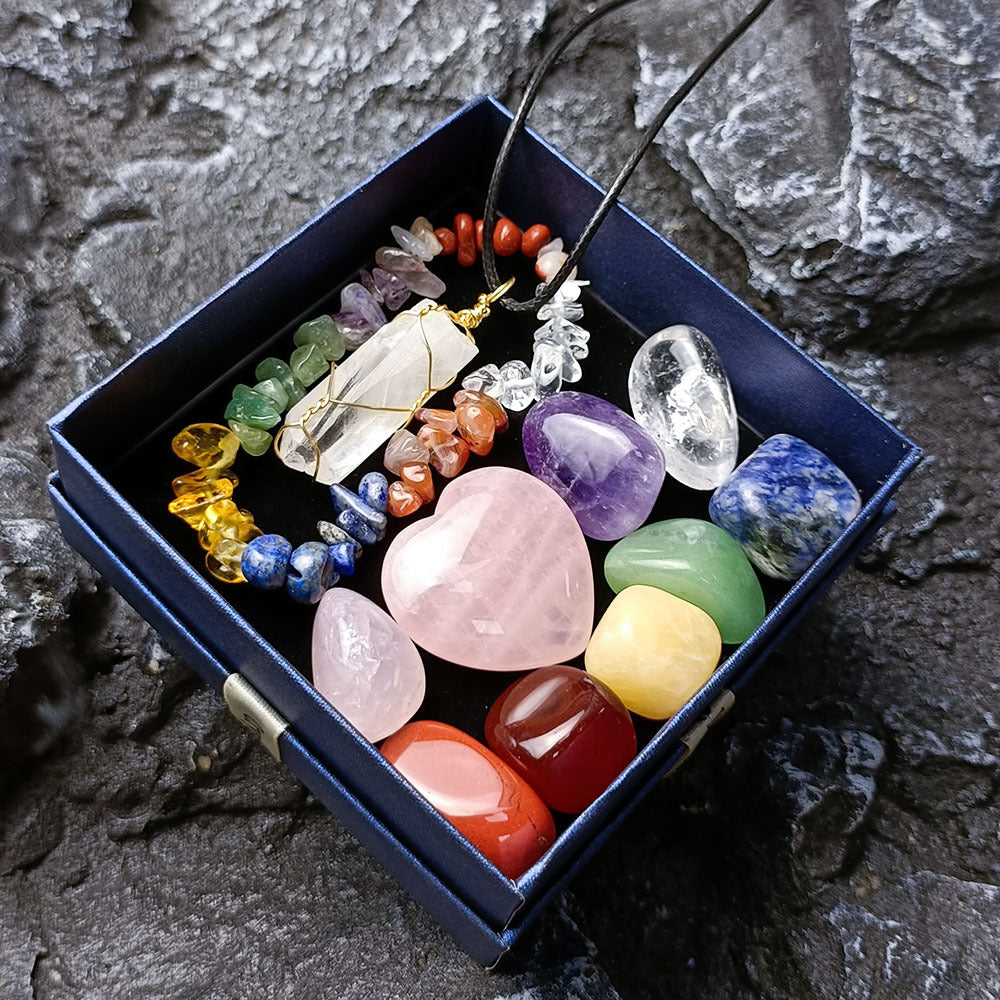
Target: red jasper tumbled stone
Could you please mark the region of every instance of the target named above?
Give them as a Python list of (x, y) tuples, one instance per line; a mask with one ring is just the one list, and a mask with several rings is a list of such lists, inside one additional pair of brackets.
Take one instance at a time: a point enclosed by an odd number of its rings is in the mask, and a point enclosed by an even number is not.
[(618, 697), (608, 687), (584, 671), (574, 667), (559, 665), (534, 670), (507, 688), (490, 709), (485, 726), (487, 742), (491, 749), (529, 783), (549, 807), (561, 813), (579, 813), (600, 796), (635, 756), (637, 748), (636, 734), (630, 715)]
[(551, 814), (539, 797), (515, 772), (478, 741), (450, 725), (433, 721), (420, 721), (406, 724), (382, 744), (381, 751), (409, 782), (491, 862), (506, 876), (515, 880), (535, 863), (555, 839), (556, 831)]

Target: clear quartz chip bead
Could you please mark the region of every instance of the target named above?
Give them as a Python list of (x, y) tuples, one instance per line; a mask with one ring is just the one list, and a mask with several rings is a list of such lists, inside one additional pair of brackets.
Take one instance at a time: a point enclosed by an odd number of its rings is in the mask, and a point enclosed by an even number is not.
[(531, 372), (536, 388), (536, 392), (539, 399), (543, 399), (556, 393), (561, 389), (563, 380), (564, 350), (558, 345), (545, 340), (535, 343)]
[(527, 408), (537, 397), (537, 389), (535, 381), (529, 368), (523, 361), (513, 360), (504, 364), (499, 372), (503, 389), (502, 395), (496, 397), (504, 408), (515, 411), (521, 411)]
[(471, 372), (463, 378), (462, 384), (463, 388), (473, 391), (482, 392), (494, 398), (499, 399), (503, 391), (503, 385), (499, 368), (493, 364), (487, 364)]

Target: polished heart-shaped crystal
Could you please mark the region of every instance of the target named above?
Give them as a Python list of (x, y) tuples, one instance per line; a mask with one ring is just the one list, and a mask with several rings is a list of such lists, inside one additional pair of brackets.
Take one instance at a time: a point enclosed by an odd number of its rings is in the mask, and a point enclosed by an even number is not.
[(730, 383), (712, 343), (705, 334), (691, 326), (675, 325), (662, 330), (648, 338), (633, 359), (629, 374), (629, 396), (635, 419), (655, 437), (663, 451), (667, 474), (693, 489), (715, 489), (736, 465), (739, 435), (738, 420)]
[(422, 649), (454, 663), (485, 670), (514, 671), (559, 663), (579, 654), (586, 647), (593, 621), (594, 597), (592, 570), (585, 539), (569, 508), (551, 488), (522, 471), (500, 466), (483, 468), (461, 476), (442, 490), (435, 514), (404, 529), (386, 551), (382, 573), (382, 588), (387, 608), (406, 634)]

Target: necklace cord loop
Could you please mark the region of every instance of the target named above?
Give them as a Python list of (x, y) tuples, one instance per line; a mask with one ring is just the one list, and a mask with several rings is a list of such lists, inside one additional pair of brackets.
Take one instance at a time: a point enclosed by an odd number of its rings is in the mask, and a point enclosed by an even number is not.
[[(721, 39), (662, 106), (643, 134), (641, 139), (608, 189), (594, 213), (584, 226), (579, 238), (560, 269), (545, 283), (544, 291), (527, 300), (502, 299), (501, 306), (516, 312), (535, 311), (551, 299), (576, 266), (594, 235), (617, 201), (619, 195), (641, 159), (669, 117), (723, 54), (739, 39), (774, 0), (759, 0), (749, 13)], [(497, 221), (497, 203), (499, 192), (515, 143), (544, 80), (555, 61), (574, 38), (600, 18), (636, 0), (609, 0), (566, 31), (537, 65), (503, 140), (489, 185), (484, 213), (484, 234), (493, 234)], [(484, 238), (482, 251), (483, 267), (488, 286), (495, 287), (500, 284), (492, 238)]]

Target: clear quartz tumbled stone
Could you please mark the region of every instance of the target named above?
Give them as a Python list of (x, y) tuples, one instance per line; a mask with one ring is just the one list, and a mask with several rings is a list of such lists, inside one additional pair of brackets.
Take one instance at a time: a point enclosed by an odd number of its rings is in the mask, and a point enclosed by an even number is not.
[(629, 372), (629, 393), (634, 418), (654, 436), (663, 450), (667, 472), (681, 483), (695, 489), (710, 490), (719, 486), (736, 465), (739, 438), (737, 413), (730, 384), (717, 353), (706, 335), (692, 326), (675, 325), (653, 334), (636, 353)]

